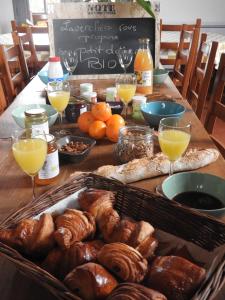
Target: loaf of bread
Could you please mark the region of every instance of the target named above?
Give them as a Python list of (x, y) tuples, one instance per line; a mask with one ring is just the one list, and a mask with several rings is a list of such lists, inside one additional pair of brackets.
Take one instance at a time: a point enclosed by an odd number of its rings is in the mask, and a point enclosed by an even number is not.
[[(99, 168), (95, 171), (95, 174), (110, 178), (116, 179), (124, 183), (129, 183), (170, 173), (169, 172), (170, 163), (167, 157), (162, 153), (157, 153), (154, 157), (150, 158), (135, 159), (125, 164), (117, 166), (109, 165), (103, 166)], [(184, 156), (177, 160), (174, 164), (173, 168), (175, 172), (185, 171), (197, 169), (205, 166), (217, 160), (219, 153), (216, 149), (205, 149), (201, 150), (195, 149), (191, 149), (186, 152)]]

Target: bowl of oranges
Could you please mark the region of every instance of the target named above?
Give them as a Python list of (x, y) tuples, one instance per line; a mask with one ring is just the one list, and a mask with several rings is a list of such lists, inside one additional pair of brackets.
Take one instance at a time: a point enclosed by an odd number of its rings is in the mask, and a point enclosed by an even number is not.
[(78, 126), (81, 131), (88, 134), (92, 138), (96, 140), (100, 140), (106, 138), (112, 142), (118, 142), (119, 132), (120, 128), (124, 126), (125, 122), (123, 118), (118, 114), (112, 114), (111, 108), (109, 104), (105, 102), (98, 102), (92, 106), (91, 111), (85, 112), (80, 115), (78, 119)]

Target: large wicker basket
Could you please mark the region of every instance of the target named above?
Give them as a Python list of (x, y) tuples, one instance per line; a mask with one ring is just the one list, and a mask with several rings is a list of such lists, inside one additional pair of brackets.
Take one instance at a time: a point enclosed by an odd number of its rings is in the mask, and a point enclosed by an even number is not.
[[(161, 230), (190, 242), (208, 251), (214, 251), (218, 249), (219, 256), (215, 258), (216, 266), (203, 284), (192, 298), (194, 300), (216, 299), (215, 296), (222, 286), (225, 280), (225, 251), (223, 245), (225, 245), (225, 224), (191, 210), (184, 208), (172, 201), (165, 199), (145, 190), (123, 184), (114, 180), (107, 179), (93, 174), (82, 174), (74, 177), (61, 186), (50, 190), (37, 199), (9, 216), (5, 220), (0, 223), (0, 228), (8, 228), (13, 226), (23, 219), (33, 217), (44, 211), (66, 197), (86, 187), (91, 187), (111, 190), (116, 192), (116, 208), (118, 212), (132, 217), (137, 220), (142, 220), (149, 221), (152, 225)], [(26, 259), (15, 250), (0, 242), (0, 252), (16, 265), (24, 274), (36, 280), (44, 286), (59, 299), (71, 300), (72, 299), (80, 299), (69, 291), (64, 284), (32, 262)]]

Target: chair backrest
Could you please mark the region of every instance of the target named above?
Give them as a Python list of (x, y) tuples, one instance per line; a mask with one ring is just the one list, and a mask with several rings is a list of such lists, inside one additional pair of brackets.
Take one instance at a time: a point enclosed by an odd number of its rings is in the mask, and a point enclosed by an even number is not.
[[(188, 25), (184, 24), (181, 33), (179, 45), (172, 75), (172, 80), (179, 90), (182, 96), (182, 97), (186, 98), (190, 79), (195, 61), (198, 44), (199, 39), (200, 29), (199, 27), (196, 27), (193, 32), (188, 31)], [(189, 49), (185, 49), (185, 43), (187, 42), (190, 44)]]
[(193, 74), (189, 85), (187, 99), (196, 113), (199, 119), (201, 119), (202, 115), (205, 105), (211, 80), (213, 73), (215, 64), (215, 60), (218, 46), (218, 42), (207, 43), (207, 35), (208, 34), (204, 33), (201, 35), (201, 39)]
[(0, 116), (1, 114), (7, 107), (7, 100), (5, 94), (4, 88), (2, 82), (2, 80), (0, 80)]
[(37, 25), (39, 21), (43, 21), (47, 26), (48, 16), (49, 15), (45, 14), (32, 13), (33, 24), (36, 25)]
[(224, 158), (225, 158), (225, 145), (217, 138), (213, 135), (213, 131), (216, 120), (218, 118), (224, 122), (225, 125), (225, 105), (221, 102), (225, 100), (224, 90), (225, 86), (225, 54), (224, 52), (221, 56), (219, 65), (213, 87), (212, 94), (210, 100), (208, 109), (205, 121), (205, 127), (207, 131), (211, 134), (211, 137), (220, 151)]
[[(36, 74), (39, 69), (38, 64), (38, 60), (35, 47), (33, 41), (33, 39), (31, 29), (32, 28), (28, 27), (27, 26), (26, 33), (19, 33), (16, 31), (12, 32), (12, 36), (14, 44), (15, 45), (21, 45), (22, 50), (23, 49), (26, 60), (28, 66), (30, 77), (30, 78)], [(27, 52), (29, 52), (29, 56), (28, 56)]]
[(23, 51), (20, 45), (15, 45), (9, 48), (6, 48), (2, 45), (0, 45), (0, 78), (4, 87), (8, 106), (12, 102), (15, 97), (24, 87), (28, 83), (29, 79), (29, 75), (28, 70)]
[[(28, 27), (31, 29), (32, 34), (48, 34), (48, 27), (31, 26), (25, 26), (17, 25), (15, 20), (12, 20), (11, 23), (12, 31), (17, 31), (19, 33), (26, 33)], [(35, 43), (35, 47), (36, 51), (50, 51), (50, 46), (48, 45), (36, 45)]]
[[(175, 38), (174, 41), (172, 36), (172, 40), (166, 41), (162, 41), (162, 39), (161, 39), (160, 48), (161, 52), (165, 52), (168, 57), (169, 58), (164, 57), (160, 59), (161, 64), (164, 65), (171, 66), (173, 67), (175, 63), (175, 59), (177, 51), (179, 47), (179, 41), (175, 41)], [(174, 36), (174, 34), (178, 33), (180, 38), (180, 36), (183, 28), (183, 24), (177, 25), (167, 24), (163, 24), (162, 19), (160, 21), (160, 32), (161, 38), (163, 33), (164, 31), (168, 36), (170, 35)], [(200, 31), (201, 23), (201, 19), (197, 19), (195, 24), (192, 24), (186, 25), (186, 30), (192, 32), (198, 27)], [(184, 49), (189, 49), (190, 44), (187, 42), (183, 44)], [(174, 57), (170, 57), (169, 53), (171, 50), (173, 54), (174, 52)]]

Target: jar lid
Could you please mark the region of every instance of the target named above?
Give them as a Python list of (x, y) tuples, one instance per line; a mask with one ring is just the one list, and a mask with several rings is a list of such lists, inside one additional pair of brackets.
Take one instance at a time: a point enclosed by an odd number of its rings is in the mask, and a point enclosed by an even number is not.
[(97, 97), (97, 92), (93, 92), (87, 91), (88, 92), (83, 92), (82, 96), (85, 97), (89, 97), (87, 98), (92, 97), (90, 98), (94, 97)]
[(146, 103), (147, 99), (145, 96), (140, 95), (136, 95), (132, 97), (133, 105), (134, 103), (137, 104), (141, 104)]
[(25, 111), (25, 115), (28, 116), (36, 116), (34, 117), (42, 116), (46, 114), (46, 110), (42, 108), (36, 108), (34, 109), (29, 109)]
[(49, 57), (49, 62), (60, 62), (60, 57), (59, 56), (55, 56), (53, 57)]

